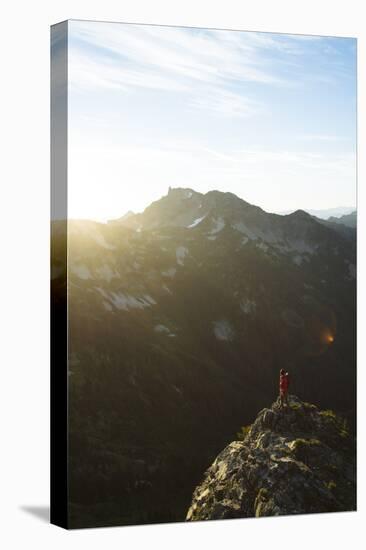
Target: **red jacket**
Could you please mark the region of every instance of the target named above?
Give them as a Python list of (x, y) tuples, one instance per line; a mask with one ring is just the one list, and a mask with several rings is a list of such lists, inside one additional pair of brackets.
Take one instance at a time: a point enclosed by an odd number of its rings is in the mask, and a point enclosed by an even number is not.
[(279, 384), (281, 393), (282, 392), (286, 392), (288, 391), (289, 383), (289, 374), (287, 373), (280, 375), (280, 382)]

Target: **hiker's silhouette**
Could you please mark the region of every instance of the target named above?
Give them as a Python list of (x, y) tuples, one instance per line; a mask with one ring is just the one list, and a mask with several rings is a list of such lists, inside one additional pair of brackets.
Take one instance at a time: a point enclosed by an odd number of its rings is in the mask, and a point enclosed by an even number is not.
[(288, 406), (288, 397), (289, 381), (290, 383), (289, 377), (289, 373), (287, 372), (283, 369), (281, 369), (280, 372), (279, 386), (279, 390), (280, 408), (283, 408), (284, 405)]

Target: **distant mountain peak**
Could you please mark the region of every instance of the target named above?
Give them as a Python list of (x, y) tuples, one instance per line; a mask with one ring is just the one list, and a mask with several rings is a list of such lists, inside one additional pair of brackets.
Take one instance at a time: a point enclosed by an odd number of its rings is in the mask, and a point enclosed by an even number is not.
[(313, 218), (309, 213), (304, 210), (300, 209), (299, 209), (292, 213), (288, 215), (290, 216), (300, 218), (300, 219), (304, 219), (309, 220)]
[[(323, 219), (327, 219), (331, 216), (340, 218), (343, 215), (349, 214), (353, 212), (357, 208), (353, 207), (340, 206), (338, 207), (326, 208), (322, 209), (318, 209), (304, 208), (305, 211), (311, 215)], [(277, 213), (281, 215), (288, 215), (294, 212), (294, 210), (287, 210), (285, 211), (278, 211)]]
[(335, 217), (333, 216), (329, 217), (327, 221), (330, 222), (338, 224), (342, 224), (348, 227), (356, 228), (357, 224), (357, 211), (355, 210), (350, 213), (339, 217)]
[(123, 215), (120, 219), (122, 220), (126, 220), (130, 218), (130, 217), (135, 215), (135, 213), (131, 210), (128, 211), (128, 212)]
[(170, 197), (175, 197), (179, 196), (181, 198), (185, 199), (189, 199), (193, 197), (193, 195), (202, 195), (190, 188), (186, 188), (176, 187), (178, 188), (169, 187), (167, 196)]
[(345, 233), (344, 237), (349, 236), (342, 230), (343, 226), (324, 223), (301, 208), (285, 216), (268, 213), (257, 206), (251, 204), (232, 193), (215, 190), (211, 190), (205, 193), (196, 192), (193, 188), (179, 187), (175, 188), (169, 187), (167, 194), (152, 203), (141, 213), (137, 214), (129, 213), (112, 223), (118, 223), (138, 232), (145, 231), (189, 230), (191, 239), (194, 235), (201, 234), (201, 238), (214, 241), (222, 234), (231, 234), (233, 239), (238, 238), (270, 249), (277, 254), (298, 253), (313, 254), (320, 243), (328, 240), (330, 228), (339, 233)]

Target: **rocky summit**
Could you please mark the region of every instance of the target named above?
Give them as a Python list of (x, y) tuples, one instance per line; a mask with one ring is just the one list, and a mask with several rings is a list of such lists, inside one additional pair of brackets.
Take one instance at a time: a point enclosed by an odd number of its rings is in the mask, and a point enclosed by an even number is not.
[(186, 517), (187, 521), (252, 517), (356, 510), (354, 454), (346, 423), (332, 411), (318, 409), (315, 405), (303, 402), (295, 396), (290, 396), (289, 406), (281, 409), (278, 402), (260, 412), (253, 424), (242, 430), (243, 440), (233, 442), (222, 451), (205, 474), (204, 480), (194, 491), (192, 503)]

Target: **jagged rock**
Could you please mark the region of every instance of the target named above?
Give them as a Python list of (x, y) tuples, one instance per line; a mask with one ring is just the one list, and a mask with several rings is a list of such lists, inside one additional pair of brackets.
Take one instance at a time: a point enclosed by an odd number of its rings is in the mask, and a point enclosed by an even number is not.
[(356, 506), (355, 481), (355, 460), (352, 443), (344, 422), (331, 411), (321, 411), (314, 405), (303, 402), (295, 396), (290, 396), (289, 406), (281, 409), (277, 401), (270, 409), (262, 410), (248, 431), (244, 440), (233, 442), (221, 452), (207, 472), (203, 481), (196, 489), (186, 519), (190, 521), (196, 520), (217, 519), (355, 510)]

